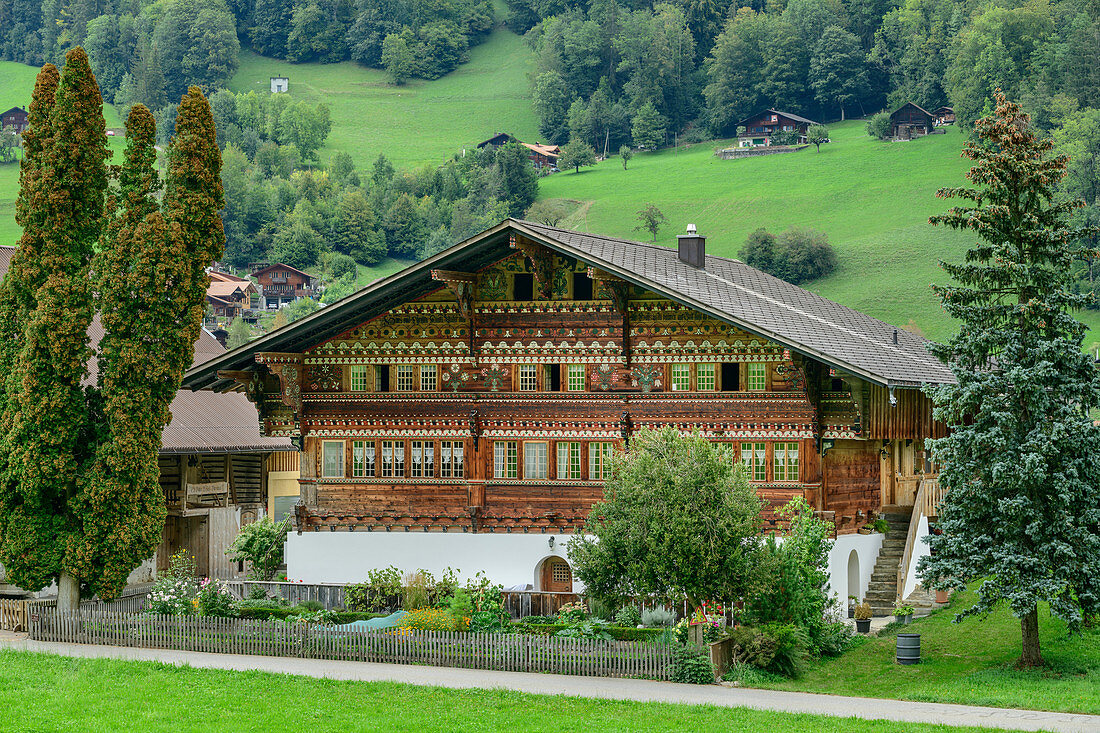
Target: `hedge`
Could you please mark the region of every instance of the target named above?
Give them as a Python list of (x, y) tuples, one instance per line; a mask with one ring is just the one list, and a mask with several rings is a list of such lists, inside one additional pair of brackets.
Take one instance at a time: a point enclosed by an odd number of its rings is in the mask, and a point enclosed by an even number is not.
[[(667, 630), (662, 628), (639, 628), (612, 626), (600, 627), (616, 640), (623, 641), (653, 641), (660, 637)], [(563, 624), (528, 624), (520, 622), (513, 625), (520, 631), (536, 635), (553, 635), (567, 627)]]

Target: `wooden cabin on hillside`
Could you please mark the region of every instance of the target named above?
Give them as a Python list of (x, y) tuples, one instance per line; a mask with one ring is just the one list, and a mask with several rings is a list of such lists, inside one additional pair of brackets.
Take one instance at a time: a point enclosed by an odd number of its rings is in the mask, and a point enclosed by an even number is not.
[(934, 125), (938, 127), (953, 124), (956, 122), (956, 118), (955, 113), (952, 107), (942, 106), (932, 112)]
[(342, 301), (188, 371), (184, 385), (193, 389), (243, 390), (257, 406), (265, 435), (292, 438), (301, 448), (301, 501), (288, 547), (289, 573), (310, 583), (360, 580), (370, 567), (479, 570), (506, 584), (572, 586), (564, 547), (602, 494), (611, 455), (627, 447), (635, 431), (671, 425), (726, 445), (766, 503), (765, 528), (775, 526), (775, 508), (800, 495), (836, 525), (839, 553), (858, 553), (855, 576), (868, 579), (878, 545), (856, 531), (887, 505), (913, 506), (920, 479), (929, 468), (923, 441), (943, 433), (920, 386), (952, 380), (951, 374), (928, 350), (923, 339), (732, 260), (706, 254), (703, 236), (679, 236), (676, 249), (511, 220), (362, 290)]
[(909, 101), (890, 114), (891, 124), (891, 134), (895, 139), (907, 140), (926, 135), (931, 134), (934, 128), (933, 115), (914, 103)]
[(261, 307), (265, 309), (277, 309), (289, 304), (300, 298), (314, 296), (314, 290), (311, 275), (289, 265), (279, 263), (261, 266), (251, 274), (259, 283)]
[(218, 271), (212, 271), (208, 273), (209, 279), (207, 290), (207, 301), (217, 319), (227, 323), (243, 313), (256, 307), (259, 297), (259, 290), (251, 279), (241, 277)]
[(14, 107), (0, 114), (0, 130), (9, 130), (20, 134), (26, 130), (29, 125), (29, 118), (27, 110), (21, 107)]
[(773, 109), (766, 109), (742, 120), (736, 124), (738, 128), (744, 128), (743, 132), (738, 132), (739, 147), (749, 147), (770, 146), (772, 142), (772, 136), (780, 132), (796, 134), (798, 143), (806, 143), (806, 137), (809, 126), (819, 124), (809, 119), (792, 113), (784, 112)]

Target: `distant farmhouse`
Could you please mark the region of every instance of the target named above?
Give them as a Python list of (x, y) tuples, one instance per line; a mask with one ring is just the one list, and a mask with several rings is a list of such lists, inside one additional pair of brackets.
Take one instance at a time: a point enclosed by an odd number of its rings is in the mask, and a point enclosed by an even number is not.
[(28, 126), (28, 113), (23, 107), (14, 107), (0, 114), (0, 129), (5, 130), (12, 130), (17, 133), (22, 133)]
[(268, 310), (280, 308), (291, 303), (300, 298), (314, 296), (314, 290), (311, 275), (291, 266), (281, 263), (269, 264), (263, 263), (255, 266), (252, 275), (259, 282), (261, 307)]
[(934, 119), (934, 125), (938, 127), (956, 123), (956, 118), (955, 113), (952, 107), (942, 106), (932, 112)]
[(537, 142), (533, 144), (520, 141), (509, 134), (501, 132), (477, 145), (478, 149), (499, 147), (511, 142), (517, 143), (530, 150), (529, 157), (536, 170), (550, 169), (557, 170), (557, 162), (561, 152), (559, 146), (542, 144)]
[(933, 133), (934, 128), (933, 115), (919, 106), (912, 102), (908, 102), (890, 114), (891, 124), (891, 136), (900, 140), (907, 140)]
[(738, 129), (744, 127), (744, 132), (738, 134), (739, 147), (747, 147), (768, 146), (772, 145), (772, 136), (779, 132), (796, 133), (800, 144), (806, 144), (806, 137), (809, 126), (820, 123), (792, 113), (783, 112), (773, 109), (766, 109), (742, 120), (737, 125)]
[(254, 302), (259, 296), (259, 290), (249, 278), (245, 278), (218, 271), (212, 271), (208, 273), (210, 281), (207, 290), (207, 301), (216, 317), (229, 321), (242, 314), (242, 311), (251, 309), (255, 307)]
[(289, 90), (289, 79), (286, 77), (270, 77), (270, 89), (271, 93), (287, 93)]

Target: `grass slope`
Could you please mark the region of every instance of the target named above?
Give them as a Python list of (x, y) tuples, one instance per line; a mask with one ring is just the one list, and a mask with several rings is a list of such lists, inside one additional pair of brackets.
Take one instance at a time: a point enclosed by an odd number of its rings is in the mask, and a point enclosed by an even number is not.
[(469, 147), (499, 131), (507, 131), (525, 140), (537, 139), (537, 121), (531, 106), (528, 76), (534, 56), (521, 37), (498, 27), (484, 43), (470, 50), (470, 61), (437, 81), (413, 80), (399, 88), (388, 83), (384, 71), (366, 68), (351, 62), (335, 64), (292, 64), (243, 51), (238, 72), (228, 84), (233, 91), (269, 91), (269, 77), (282, 75), (290, 78), (290, 96), (313, 103), (325, 102), (332, 110), (333, 127), (321, 157), (325, 158), (335, 151), (348, 151), (363, 171), (383, 152), (398, 167), (427, 163), (436, 165), (465, 147)]
[(819, 661), (802, 679), (766, 684), (769, 688), (823, 693), (1096, 714), (1100, 714), (1100, 629), (1090, 629), (1082, 634), (1070, 637), (1063, 622), (1042, 613), (1040, 628), (1043, 655), (1048, 667), (1040, 671), (1020, 671), (1013, 666), (1020, 654), (1020, 624), (1003, 606), (984, 619), (968, 618), (958, 624), (953, 623), (956, 612), (973, 604), (972, 591), (954, 595), (951, 606), (916, 621), (904, 631), (921, 634), (922, 664), (906, 667), (895, 663), (896, 633), (868, 639), (840, 657)]
[[(565, 225), (582, 230), (646, 240), (649, 233), (634, 230), (638, 210), (653, 202), (669, 219), (657, 239), (670, 247), (689, 221), (708, 237), (708, 252), (735, 258), (749, 233), (761, 226), (777, 233), (791, 226), (811, 227), (825, 232), (839, 254), (839, 268), (833, 275), (808, 285), (812, 291), (901, 327), (913, 322), (929, 339), (946, 339), (955, 328), (928, 287), (946, 280), (937, 263), (941, 260), (959, 261), (974, 236), (929, 226), (928, 216), (944, 211), (948, 204), (934, 197), (938, 187), (962, 185), (969, 162), (960, 157), (964, 136), (951, 127), (948, 133), (905, 143), (881, 143), (866, 136), (862, 120), (830, 126), (831, 141), (817, 153), (812, 147), (796, 153), (723, 161), (712, 154), (719, 142), (634, 156), (625, 172), (617, 156), (591, 169), (557, 174), (540, 180), (540, 197), (572, 199), (583, 204)], [(1090, 326), (1100, 324), (1095, 314), (1086, 314)]]
[(941, 726), (907, 724), (709, 707), (542, 696), (503, 691), (455, 690), (394, 684), (334, 681), (252, 672), (229, 672), (178, 667), (163, 664), (62, 658), (51, 655), (0, 651), (0, 701), (6, 731), (87, 731), (196, 732), (297, 730), (326, 731), (526, 731), (638, 731), (711, 730), (734, 731), (784, 730), (791, 733), (891, 731), (903, 730), (919, 733), (978, 730)]

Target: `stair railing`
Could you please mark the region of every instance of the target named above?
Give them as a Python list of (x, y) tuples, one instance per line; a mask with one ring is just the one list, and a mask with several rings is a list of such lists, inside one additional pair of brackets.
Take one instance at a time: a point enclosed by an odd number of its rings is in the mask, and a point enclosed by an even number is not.
[(932, 504), (932, 498), (939, 498), (938, 477), (925, 476), (921, 481), (916, 495), (907, 535), (905, 546), (900, 560), (897, 572), (896, 601), (900, 603), (903, 599), (903, 595), (908, 576), (909, 568), (917, 540), (917, 535), (921, 517), (930, 515), (927, 510)]

